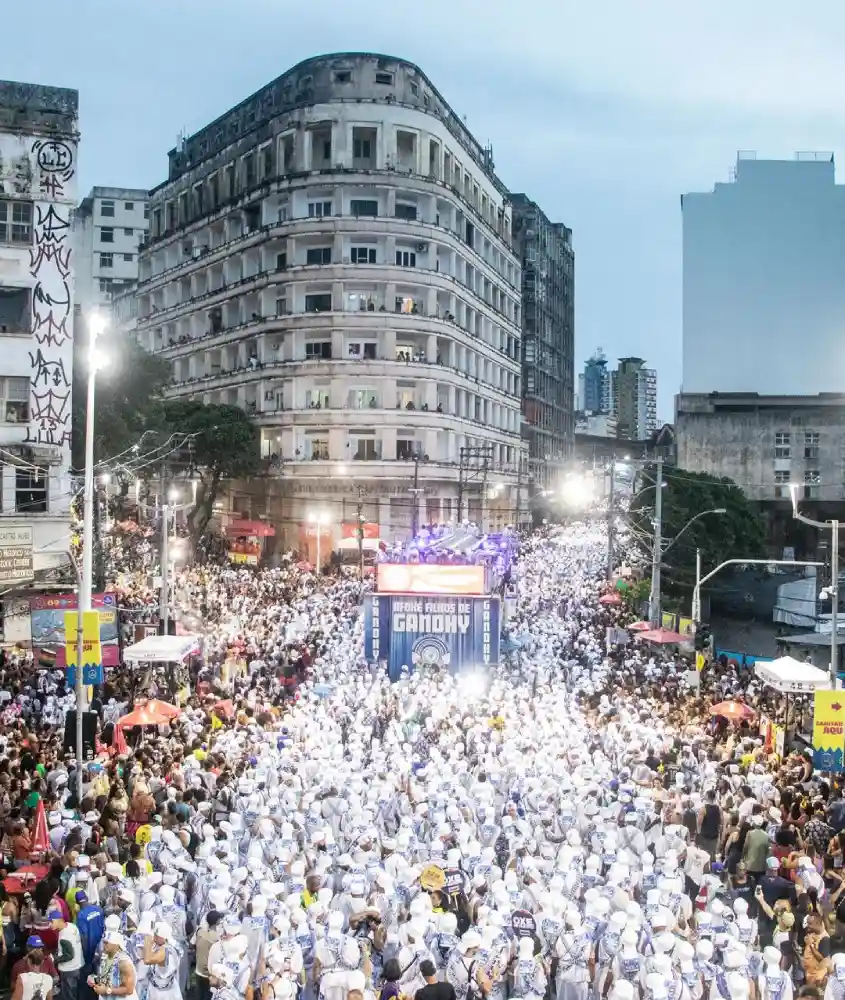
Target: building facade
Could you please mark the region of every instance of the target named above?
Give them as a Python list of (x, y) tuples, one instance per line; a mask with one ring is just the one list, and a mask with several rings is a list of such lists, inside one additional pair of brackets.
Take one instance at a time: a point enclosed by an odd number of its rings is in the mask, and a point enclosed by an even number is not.
[(528, 448), (528, 466), (532, 482), (545, 487), (560, 477), (562, 466), (572, 455), (574, 420), (574, 256), (571, 231), (564, 224), (551, 222), (537, 204), (523, 194), (513, 194), (513, 233), (518, 242), (522, 265), (522, 346), (523, 434)]
[(509, 194), (494, 172), (491, 152), (477, 142), (424, 74), (411, 63), (379, 55), (354, 53), (320, 57), (301, 63), (171, 151), (168, 179), (150, 193), (150, 236), (140, 255), (137, 332), (144, 346), (172, 361), (172, 396), (236, 404), (255, 417), (268, 470), (263, 513), (275, 520), (286, 544), (297, 544), (314, 512), (327, 513), (334, 535), (360, 512), (387, 540), (407, 533), (416, 513), (419, 523), (469, 516), (492, 526), (513, 522), (519, 471), (521, 378), (521, 272), (513, 238)]
[(593, 413), (613, 413), (612, 389), (610, 375), (607, 366), (607, 360), (600, 347), (585, 363), (584, 369), (579, 378), (579, 397), (578, 410)]
[(611, 412), (617, 417), (617, 433), (620, 438), (630, 440), (646, 440), (658, 429), (657, 410), (657, 380), (656, 371), (645, 367), (645, 361), (639, 357), (620, 358), (618, 368), (611, 373), (611, 395), (612, 405)]
[(109, 187), (94, 187), (86, 198), (81, 201), (74, 215), (73, 226), (73, 241), (76, 264), (76, 303), (84, 315), (97, 310), (109, 311), (113, 295), (126, 293), (137, 281), (139, 244), (145, 240), (149, 225), (149, 209), (147, 190)]
[(759, 160), (752, 154), (740, 154), (730, 183), (717, 183), (712, 192), (687, 194), (682, 197), (683, 237), (683, 393), (759, 393), (765, 395), (812, 395), (840, 390), (845, 361), (845, 340), (842, 336), (842, 319), (845, 314), (845, 240), (845, 187), (835, 184), (835, 164), (831, 153), (796, 154), (794, 160)]
[(0, 376), (0, 449), (3, 455), (0, 479), (0, 548), (8, 543), (17, 528), (21, 540), (31, 535), (34, 573), (68, 562), (72, 489), (70, 476), (72, 365), (74, 330), (74, 255), (71, 240), (71, 220), (76, 201), (76, 177), (78, 142), (78, 93), (74, 90), (0, 80), (0, 345), (3, 361)]

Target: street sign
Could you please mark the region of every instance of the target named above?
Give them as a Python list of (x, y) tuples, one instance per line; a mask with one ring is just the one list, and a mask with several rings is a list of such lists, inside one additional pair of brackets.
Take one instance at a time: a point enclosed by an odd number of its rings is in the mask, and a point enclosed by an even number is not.
[(32, 549), (33, 539), (31, 526), (10, 526), (0, 528), (0, 585), (8, 585), (33, 580), (33, 554)]

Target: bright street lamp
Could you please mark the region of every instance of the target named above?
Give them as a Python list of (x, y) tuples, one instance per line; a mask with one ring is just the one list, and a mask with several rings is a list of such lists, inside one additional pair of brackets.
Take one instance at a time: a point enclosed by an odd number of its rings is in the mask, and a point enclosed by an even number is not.
[(563, 499), (569, 506), (576, 507), (586, 506), (593, 497), (593, 484), (582, 474), (573, 474), (565, 480), (561, 488), (561, 495)]
[[(95, 389), (97, 371), (104, 367), (104, 359), (97, 351), (97, 339), (105, 330), (107, 323), (106, 319), (100, 312), (94, 312), (88, 318), (89, 340), (88, 349), (87, 398), (85, 442), (85, 453), (83, 499), (83, 539), (82, 570), (79, 599), (79, 611), (90, 611), (92, 607), (93, 547), (94, 472)], [(81, 665), (76, 674), (81, 677)], [(81, 714), (77, 720), (79, 724)]]
[(326, 511), (310, 512), (307, 518), (309, 522), (317, 525), (316, 536), (316, 572), (321, 575), (321, 546), (322, 526), (329, 524), (329, 516)]

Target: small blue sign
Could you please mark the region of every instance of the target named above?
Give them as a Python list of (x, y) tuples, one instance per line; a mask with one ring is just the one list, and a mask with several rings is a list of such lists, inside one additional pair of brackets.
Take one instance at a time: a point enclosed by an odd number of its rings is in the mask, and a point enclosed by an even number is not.
[[(89, 686), (99, 685), (104, 683), (104, 669), (102, 664), (84, 664), (83, 668), (82, 681), (84, 685)], [(76, 670), (75, 666), (68, 666), (66, 669), (66, 683), (68, 687), (74, 687), (76, 683)]]

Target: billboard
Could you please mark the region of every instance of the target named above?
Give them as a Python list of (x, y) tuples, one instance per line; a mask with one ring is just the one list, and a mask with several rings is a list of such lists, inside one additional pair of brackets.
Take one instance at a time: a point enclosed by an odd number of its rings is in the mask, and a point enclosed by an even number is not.
[(0, 585), (8, 585), (33, 580), (33, 535), (31, 526), (0, 527)]
[(382, 594), (459, 595), (483, 595), (485, 591), (485, 570), (483, 566), (464, 565), (410, 564), (379, 563), (377, 569), (377, 590)]
[(365, 655), (369, 661), (387, 661), (389, 678), (394, 681), (399, 678), (403, 666), (413, 669), (424, 667), (444, 667), (455, 673), (475, 667), (496, 666), (499, 661), (500, 631), (500, 599), (496, 597), (456, 597), (436, 595), (384, 595), (375, 592), (367, 600), (365, 607)]
[(842, 697), (844, 691), (816, 690), (814, 694), (813, 753), (813, 767), (830, 772), (841, 772), (843, 768), (843, 751), (845, 747), (845, 698)]
[[(42, 648), (56, 649), (56, 668), (66, 668), (65, 647), (65, 611), (77, 610), (77, 594), (60, 594), (35, 597), (30, 602), (31, 632), (33, 652), (37, 660)], [(119, 628), (116, 597), (114, 593), (92, 594), (92, 608), (100, 613), (100, 637), (103, 666), (116, 667), (120, 663)]]

